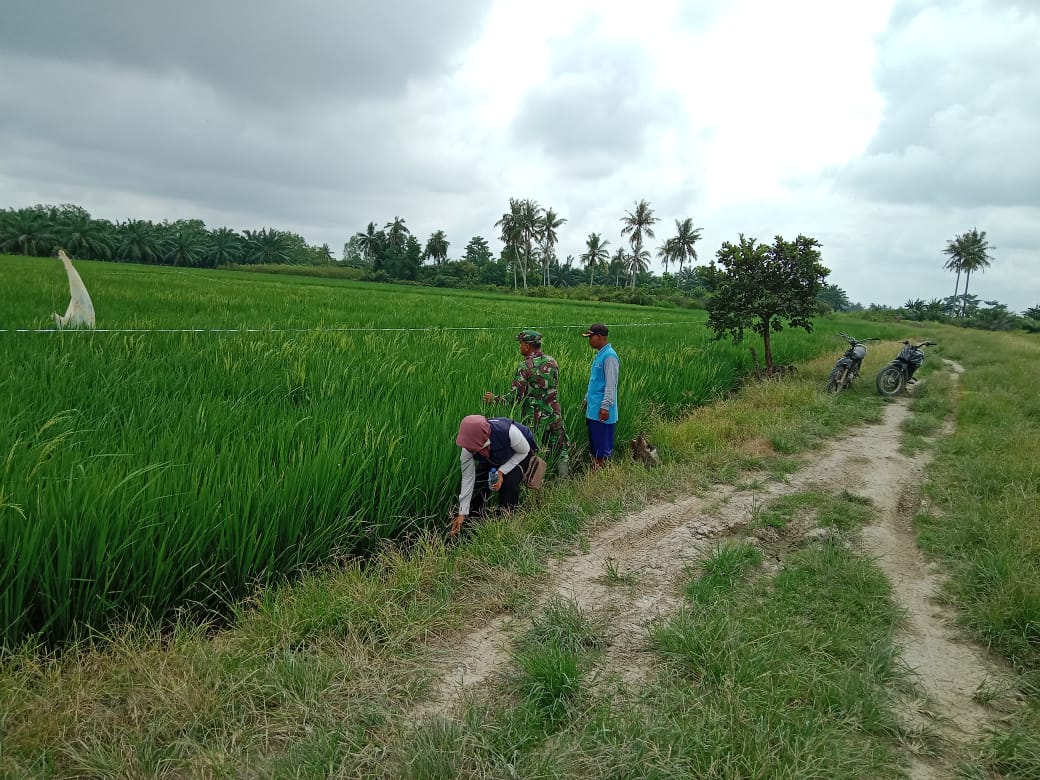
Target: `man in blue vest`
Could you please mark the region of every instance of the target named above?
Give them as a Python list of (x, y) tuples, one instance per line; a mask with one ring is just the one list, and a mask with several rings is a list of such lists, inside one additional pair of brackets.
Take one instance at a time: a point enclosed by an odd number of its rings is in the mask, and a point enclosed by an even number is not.
[(596, 351), (591, 367), (587, 393), (582, 405), (585, 410), (593, 468), (600, 468), (613, 451), (615, 426), (618, 418), (617, 389), (620, 362), (617, 354), (608, 341), (608, 327), (603, 324), (593, 324), (582, 336), (587, 338), (590, 347)]

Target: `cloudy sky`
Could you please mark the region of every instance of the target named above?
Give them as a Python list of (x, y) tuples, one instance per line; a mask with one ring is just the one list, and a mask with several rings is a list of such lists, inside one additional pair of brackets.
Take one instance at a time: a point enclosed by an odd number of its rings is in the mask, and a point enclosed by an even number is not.
[(131, 0), (2, 0), (3, 39), (0, 43), (0, 208), (71, 201), (108, 220), (200, 218), (212, 227), (290, 229), (339, 253), (350, 234), (400, 215), (421, 240), (444, 228), (454, 258), (474, 234), (500, 247), (494, 225), (513, 197), (533, 198), (564, 216), (559, 255), (580, 254), (589, 232), (600, 232), (617, 247), (622, 215), (643, 198), (659, 215), (658, 240), (674, 234), (674, 220), (689, 217), (702, 229), (701, 262), (741, 233), (765, 240), (804, 233), (819, 238), (831, 277), (855, 302), (892, 304), (953, 294), (955, 276), (943, 270), (945, 242), (974, 226), (989, 233), (993, 266), (971, 280), (971, 292), (1020, 310), (1040, 303), (1040, 4), (1035, 0), (648, 0), (636, 3), (611, 0), (182, 0), (166, 3)]

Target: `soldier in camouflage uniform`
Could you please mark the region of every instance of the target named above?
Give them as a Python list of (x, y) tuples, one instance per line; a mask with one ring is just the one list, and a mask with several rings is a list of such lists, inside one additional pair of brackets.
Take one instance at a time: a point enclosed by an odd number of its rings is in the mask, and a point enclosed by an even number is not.
[(546, 454), (551, 467), (554, 463), (559, 476), (565, 476), (568, 468), (569, 441), (566, 434), (562, 413), (557, 397), (559, 367), (554, 358), (541, 352), (542, 335), (536, 331), (525, 328), (516, 336), (521, 354), (524, 359), (519, 366), (510, 390), (501, 396), (488, 392), (483, 396), (486, 403), (514, 405), (520, 404), (520, 421), (527, 425), (535, 434), (538, 442)]

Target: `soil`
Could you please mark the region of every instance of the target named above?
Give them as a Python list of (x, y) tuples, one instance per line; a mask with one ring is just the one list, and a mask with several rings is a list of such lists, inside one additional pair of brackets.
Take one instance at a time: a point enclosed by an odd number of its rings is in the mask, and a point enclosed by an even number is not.
[[(688, 567), (730, 537), (748, 538), (765, 552), (767, 567), (775, 568), (786, 550), (827, 534), (827, 530), (793, 523), (781, 532), (752, 522), (759, 509), (779, 496), (811, 490), (845, 490), (871, 499), (877, 510), (876, 523), (863, 529), (855, 545), (875, 559), (892, 583), (894, 599), (906, 614), (897, 638), (907, 666), (912, 670), (918, 695), (905, 702), (904, 718), (918, 738), (908, 745), (911, 778), (949, 777), (962, 751), (1000, 721), (1000, 713), (976, 701), (978, 692), (1010, 690), (1009, 673), (958, 629), (956, 612), (939, 598), (944, 580), (941, 570), (924, 559), (917, 546), (911, 517), (920, 505), (920, 484), (932, 451), (911, 456), (900, 453), (901, 424), (909, 415), (909, 397), (902, 396), (886, 406), (881, 424), (865, 426), (806, 455), (802, 468), (784, 481), (749, 480), (742, 486), (719, 486), (707, 494), (649, 506), (594, 534), (583, 552), (552, 563), (540, 603), (559, 597), (572, 600), (584, 611), (609, 617), (610, 633), (601, 676), (635, 684), (648, 673), (652, 662), (647, 625), (679, 608), (682, 587), (689, 579)], [(460, 700), (476, 695), (493, 676), (507, 667), (511, 642), (526, 621), (502, 614), (449, 647), (439, 648), (430, 698), (417, 715), (449, 714)], [(955, 378), (961, 368), (947, 361), (947, 368)]]

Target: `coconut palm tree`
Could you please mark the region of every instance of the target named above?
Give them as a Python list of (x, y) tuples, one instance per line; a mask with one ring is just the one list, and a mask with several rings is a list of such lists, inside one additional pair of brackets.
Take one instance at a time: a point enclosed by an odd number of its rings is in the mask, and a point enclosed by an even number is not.
[[(971, 273), (975, 271), (983, 271), (990, 266), (990, 262), (993, 258), (989, 253), (990, 247), (986, 237), (986, 232), (973, 229), (968, 233), (970, 250), (963, 261), (963, 268), (966, 273), (964, 295), (967, 299)], [(961, 307), (963, 316), (968, 301), (965, 301), (965, 307)]]
[(961, 272), (965, 272), (966, 278), (962, 304), (959, 316), (964, 316), (967, 309), (967, 298), (971, 272), (978, 270), (983, 270), (989, 266), (992, 258), (989, 254), (990, 247), (986, 237), (986, 232), (974, 229), (958, 236), (948, 242), (944, 251), (950, 258), (943, 267), (949, 270), (954, 270), (957, 274), (954, 297), (956, 299), (959, 288), (959, 280)]
[(393, 220), (384, 226), (384, 230), (386, 230), (386, 241), (389, 246), (401, 251), (405, 248), (410, 231), (406, 225), (404, 219), (396, 215)]
[(580, 259), (583, 264), (590, 272), (590, 276), (589, 285), (592, 286), (594, 282), (594, 274), (596, 269), (604, 267), (608, 261), (609, 253), (606, 247), (610, 242), (602, 239), (601, 235), (597, 233), (590, 233), (586, 242), (586, 252), (581, 254)]
[(654, 238), (653, 225), (661, 220), (654, 216), (653, 210), (645, 199), (640, 201), (632, 212), (626, 212), (625, 217), (621, 218), (624, 226), (621, 232), (622, 237), (628, 235), (633, 257), (630, 266), (632, 270), (631, 281), (631, 286), (635, 288), (636, 276), (635, 270), (643, 261), (643, 238)]
[(670, 238), (666, 240), (663, 244), (658, 247), (657, 255), (661, 262), (666, 274), (668, 271), (669, 265), (674, 259), (675, 255), (674, 240)]
[(448, 251), (449, 243), (446, 239), (446, 233), (442, 230), (437, 230), (428, 239), (423, 255), (424, 260), (431, 259), (437, 266), (446, 260)]
[(692, 264), (696, 262), (698, 258), (695, 245), (701, 238), (702, 228), (694, 228), (691, 217), (683, 220), (675, 220), (677, 234), (670, 240), (672, 244), (672, 259), (679, 264), (680, 273), (685, 265), (688, 261)]
[(630, 273), (632, 281), (631, 287), (635, 288), (635, 280), (639, 274), (645, 273), (650, 269), (651, 255), (650, 250), (641, 249), (628, 256)]
[(369, 222), (365, 232), (358, 232), (356, 235), (358, 248), (365, 261), (371, 265), (374, 261), (380, 250), (385, 236), (381, 231), (377, 231), (374, 222)]
[[(510, 198), (509, 203), (509, 210), (493, 225), (500, 229), (500, 239), (504, 246), (503, 255), (508, 257), (513, 268), (514, 288), (517, 289), (517, 267), (520, 263), (521, 252), (520, 247), (523, 242), (522, 215), (522, 208), (520, 199)], [(525, 274), (525, 290), (526, 288), (526, 272)]]
[(618, 248), (610, 261), (608, 273), (615, 277), (615, 286), (621, 287), (621, 277), (628, 269), (630, 262), (623, 246)]
[(550, 285), (549, 271), (551, 262), (554, 255), (554, 249), (558, 242), (557, 228), (563, 225), (567, 220), (558, 216), (551, 207), (544, 209), (538, 218), (536, 227), (538, 242), (541, 250), (543, 274), (542, 284)]
[(510, 198), (510, 210), (494, 224), (501, 229), (501, 239), (506, 248), (513, 248), (512, 256), (519, 262), (514, 264), (514, 288), (516, 288), (516, 265), (519, 265), (525, 291), (527, 287), (527, 273), (534, 255), (534, 248), (539, 238), (539, 226), (542, 210), (535, 200), (529, 199), (522, 200)]

